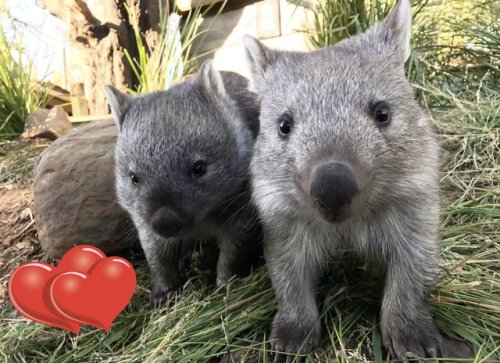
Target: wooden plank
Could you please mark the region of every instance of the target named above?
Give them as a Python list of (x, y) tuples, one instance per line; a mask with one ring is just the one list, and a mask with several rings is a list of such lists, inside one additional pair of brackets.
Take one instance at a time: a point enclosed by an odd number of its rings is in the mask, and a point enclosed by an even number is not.
[(260, 39), (275, 37), (280, 35), (280, 15), (279, 0), (263, 0), (265, 1), (260, 1), (254, 4), (256, 13), (255, 24), (256, 24), (257, 36)]
[(175, 4), (177, 8), (178, 9), (183, 12), (192, 10), (193, 8), (214, 4), (222, 1), (224, 0), (175, 0)]
[(106, 114), (104, 115), (97, 115), (77, 116), (70, 116), (69, 118), (70, 122), (75, 123), (83, 123), (92, 121), (103, 120), (107, 120), (112, 118), (112, 114)]
[(72, 112), (71, 104), (68, 100), (68, 102), (63, 101), (58, 98), (53, 97), (49, 97), (47, 101), (46, 106), (47, 108), (51, 108), (54, 106), (59, 106), (63, 108), (67, 114), (71, 114)]
[[(248, 78), (251, 76), (245, 56), (245, 53), (242, 42), (234, 46), (221, 48), (217, 49), (214, 55), (214, 63), (217, 69), (232, 71), (236, 72)], [(271, 48), (276, 49), (298, 51), (306, 51), (311, 50), (305, 33), (293, 33), (282, 36), (264, 39), (262, 41), (265, 45)]]
[(237, 9), (226, 11), (216, 17), (213, 15), (205, 18), (200, 26), (200, 32), (207, 31), (207, 33), (196, 42), (195, 48), (199, 54), (212, 51), (219, 48), (233, 46), (240, 44), (244, 35), (247, 34), (262, 39), (280, 36), (280, 19), (279, 0), (262, 0), (248, 4)]
[(53, 89), (50, 89), (48, 93), (48, 97), (57, 99), (63, 102), (68, 102), (68, 104), (71, 100), (70, 95), (57, 91)]
[(200, 26), (199, 32), (208, 32), (203, 36), (198, 38), (196, 42), (195, 48), (199, 54), (202, 54), (223, 47), (232, 46), (241, 43), (243, 35), (248, 34), (253, 36), (257, 36), (257, 31), (255, 22), (256, 18), (256, 9), (255, 4), (251, 4), (239, 9), (227, 11), (217, 16), (209, 16), (204, 19)]
[(85, 116), (89, 115), (89, 110), (88, 103), (84, 95), (84, 87), (83, 83), (76, 83), (72, 85), (71, 96), (72, 116)]

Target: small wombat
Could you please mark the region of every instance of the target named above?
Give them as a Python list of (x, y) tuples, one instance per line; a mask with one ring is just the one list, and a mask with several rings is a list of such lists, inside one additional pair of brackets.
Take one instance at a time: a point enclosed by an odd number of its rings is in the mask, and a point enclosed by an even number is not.
[(261, 233), (255, 209), (250, 203), (249, 167), (254, 142), (258, 132), (259, 103), (256, 95), (248, 90), (248, 83), (246, 79), (232, 72), (219, 72), (207, 60), (195, 76), (165, 91), (156, 92), (135, 98), (122, 93), (110, 86), (105, 87), (119, 132), (116, 148), (116, 187), (119, 203), (129, 212), (139, 233), (140, 240), (152, 273), (153, 285), (151, 295), (152, 305), (157, 306), (183, 285), (193, 250), (197, 241), (216, 239), (220, 250), (217, 266), (217, 283), (222, 284), (234, 275), (246, 275), (259, 254)]
[(271, 334), (277, 351), (292, 353), (307, 353), (319, 343), (321, 333), (316, 297), (316, 285), (328, 258), (344, 247), (354, 248), (368, 258), (382, 266), (385, 273), (385, 286), (380, 318), (383, 342), (393, 355), (398, 357), (409, 351), (424, 357), (440, 355), (444, 338), (437, 329), (426, 302), (430, 290), (434, 287), (438, 277), (439, 177), (439, 147), (429, 118), (417, 104), (410, 84), (405, 77), (404, 64), (410, 54), (411, 9), (408, 0), (401, 0), (386, 19), (364, 33), (345, 40), (331, 47), (308, 53), (290, 52), (270, 50), (254, 38), (246, 36), (244, 42), (253, 77), (253, 86), (261, 98), (260, 133), (256, 142), (251, 166), (253, 197), (261, 216), (264, 234), (264, 253), (279, 306), (273, 322)]

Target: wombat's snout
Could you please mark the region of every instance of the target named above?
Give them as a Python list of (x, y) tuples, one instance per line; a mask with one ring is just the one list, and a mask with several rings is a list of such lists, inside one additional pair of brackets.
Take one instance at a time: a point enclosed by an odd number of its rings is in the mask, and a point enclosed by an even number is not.
[(312, 171), (310, 189), (310, 195), (317, 207), (326, 209), (328, 213), (337, 216), (342, 214), (342, 210), (349, 205), (354, 197), (358, 192), (358, 187), (354, 173), (350, 166), (338, 161), (332, 161), (316, 166)]
[(314, 163), (300, 172), (298, 177), (299, 187), (302, 191), (302, 194), (323, 217), (330, 222), (340, 222), (346, 219), (355, 213), (358, 208), (368, 196), (371, 182), (371, 173), (369, 169), (358, 164), (354, 165), (346, 161), (336, 160), (329, 159), (318, 163)]
[(165, 207), (160, 207), (154, 214), (152, 218), (151, 223), (153, 230), (160, 235), (166, 237), (173, 237), (177, 235), (183, 227), (184, 223), (181, 217), (173, 210), (169, 208)]

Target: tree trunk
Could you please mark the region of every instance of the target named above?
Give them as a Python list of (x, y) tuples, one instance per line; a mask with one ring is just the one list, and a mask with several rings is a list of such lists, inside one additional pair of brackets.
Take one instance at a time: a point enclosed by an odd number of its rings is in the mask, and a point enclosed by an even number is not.
[(135, 7), (140, 13), (139, 24), (142, 34), (151, 31), (158, 31), (159, 16), (158, 0), (43, 0), (44, 4), (51, 13), (66, 23), (69, 44), (65, 52), (66, 76), (68, 84), (83, 83), (91, 114), (108, 114), (108, 108), (104, 90), (105, 84), (112, 84), (121, 89), (134, 87), (136, 81), (124, 53), (125, 48), (134, 57), (137, 53), (134, 36), (127, 12), (126, 7)]

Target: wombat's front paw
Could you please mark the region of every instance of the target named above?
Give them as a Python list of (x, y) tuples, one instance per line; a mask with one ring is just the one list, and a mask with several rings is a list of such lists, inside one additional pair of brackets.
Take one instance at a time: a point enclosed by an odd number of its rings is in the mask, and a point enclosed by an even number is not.
[(431, 317), (413, 321), (408, 320), (395, 325), (395, 322), (381, 322), (382, 334), (384, 344), (394, 358), (400, 358), (410, 352), (422, 358), (436, 358), (442, 356), (442, 344), (443, 340), (441, 335), (434, 324)]
[(300, 325), (296, 323), (290, 322), (279, 313), (275, 317), (273, 324), (271, 335), (271, 339), (273, 342), (273, 349), (275, 352), (274, 362), (303, 362), (310, 351), (319, 345), (321, 337), (321, 330), (319, 321), (303, 322)]
[(229, 282), (232, 276), (231, 276), (227, 274), (222, 274), (218, 273), (217, 276), (216, 280), (216, 284), (217, 288), (224, 286), (226, 286)]
[(226, 286), (229, 282), (233, 275), (229, 268), (226, 265), (218, 263), (217, 270), (216, 285), (218, 288), (222, 286)]
[(176, 294), (181, 292), (182, 286), (174, 288), (168, 287), (153, 287), (150, 294), (150, 303), (153, 308), (158, 309), (172, 298)]

